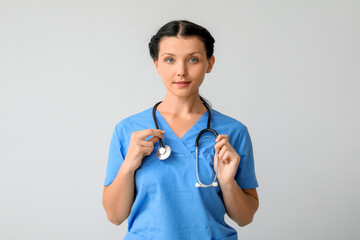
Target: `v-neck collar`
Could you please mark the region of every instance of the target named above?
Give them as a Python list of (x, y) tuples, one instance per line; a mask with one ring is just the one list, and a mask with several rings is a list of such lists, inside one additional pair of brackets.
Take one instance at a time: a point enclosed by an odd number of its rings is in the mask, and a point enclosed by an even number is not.
[[(178, 137), (172, 129), (165, 119), (157, 109), (156, 110), (156, 116), (160, 121), (160, 128), (162, 127), (165, 132), (165, 136), (168, 135), (172, 135), (170, 136), (178, 141), (181, 141), (188, 149), (190, 152), (194, 146), (195, 149), (195, 143), (196, 137), (201, 130), (206, 128), (207, 126), (208, 111), (205, 112), (195, 123), (181, 138)], [(193, 147), (191, 146), (194, 145)]]

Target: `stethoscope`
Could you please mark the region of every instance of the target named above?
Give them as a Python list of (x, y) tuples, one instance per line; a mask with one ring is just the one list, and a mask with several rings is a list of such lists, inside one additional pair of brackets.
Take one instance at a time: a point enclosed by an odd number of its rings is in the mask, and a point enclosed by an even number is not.
[[(218, 154), (216, 153), (215, 152), (217, 165), (214, 179), (212, 183), (208, 185), (202, 183), (200, 180), (198, 172), (198, 154), (199, 140), (201, 136), (204, 132), (212, 132), (215, 136), (216, 137), (218, 136), (217, 132), (213, 129), (210, 128), (211, 116), (211, 111), (207, 104), (203, 103), (205, 107), (206, 107), (208, 111), (209, 116), (208, 114), (207, 128), (204, 129), (199, 132), (195, 141), (196, 153), (196, 173), (198, 181), (195, 185), (197, 187), (209, 187), (213, 186), (217, 188), (218, 184), (216, 181), (218, 169)], [(169, 157), (171, 153), (171, 149), (168, 145), (164, 145), (161, 138), (159, 139), (160, 145), (160, 146), (156, 153), (157, 157), (161, 160), (165, 160)], [(159, 129), (155, 114), (157, 106), (163, 101), (159, 101), (161, 102), (156, 103), (153, 108), (153, 118), (157, 129)]]

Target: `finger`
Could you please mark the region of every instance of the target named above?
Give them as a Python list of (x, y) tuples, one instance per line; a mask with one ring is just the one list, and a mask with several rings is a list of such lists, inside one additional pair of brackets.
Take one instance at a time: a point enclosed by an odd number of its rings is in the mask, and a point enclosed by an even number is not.
[(223, 146), (220, 150), (219, 154), (219, 158), (223, 159), (225, 152), (228, 150), (226, 146)]
[[(154, 143), (158, 141), (159, 141), (160, 138), (156, 136), (153, 137), (146, 141), (144, 142), (149, 142)], [(164, 136), (160, 137), (163, 138), (164, 138)]]
[[(140, 145), (144, 147), (153, 147), (154, 146), (154, 142), (153, 141), (155, 140), (150, 141), (150, 140), (147, 141), (143, 140), (139, 142)], [(155, 138), (159, 138), (157, 137), (153, 137), (152, 139)]]
[(230, 157), (229, 159), (230, 155), (229, 157), (230, 152), (228, 151), (226, 151), (223, 156), (223, 159), (226, 164), (230, 163)]
[(150, 136), (164, 137), (163, 136), (163, 134), (166, 132), (160, 129), (145, 129), (137, 132), (136, 131), (137, 136), (142, 139), (144, 140)]
[(218, 135), (215, 141), (216, 142), (218, 142), (222, 140), (223, 139), (229, 140), (228, 139), (228, 135), (224, 134), (220, 134), (222, 135)]
[(143, 155), (145, 156), (149, 155), (153, 152), (154, 148), (155, 147), (142, 147)]
[(223, 139), (221, 140), (214, 145), (215, 150), (218, 154), (219, 152), (223, 146), (225, 146), (226, 143), (226, 139)]
[(215, 153), (214, 158), (214, 165), (213, 163), (214, 172), (216, 172), (217, 168), (216, 170), (217, 166), (217, 163), (219, 159), (218, 160), (218, 155), (219, 154)]

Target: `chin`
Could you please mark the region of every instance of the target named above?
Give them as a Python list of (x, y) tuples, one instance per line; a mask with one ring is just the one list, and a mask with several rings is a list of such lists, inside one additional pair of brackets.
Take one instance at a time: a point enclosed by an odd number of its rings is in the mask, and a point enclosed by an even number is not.
[(184, 97), (189, 97), (196, 93), (198, 91), (192, 91), (189, 89), (181, 89), (169, 90), (168, 88), (169, 93), (170, 91), (172, 95), (183, 98)]

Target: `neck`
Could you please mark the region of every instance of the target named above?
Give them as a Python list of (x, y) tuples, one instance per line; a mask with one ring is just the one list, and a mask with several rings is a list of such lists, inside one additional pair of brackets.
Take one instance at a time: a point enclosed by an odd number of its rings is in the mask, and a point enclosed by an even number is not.
[(202, 114), (206, 112), (207, 110), (200, 99), (199, 94), (198, 92), (190, 96), (182, 97), (177, 96), (167, 92), (165, 97), (162, 102), (158, 106), (158, 111), (161, 112), (170, 114), (174, 116), (181, 116), (191, 114)]

